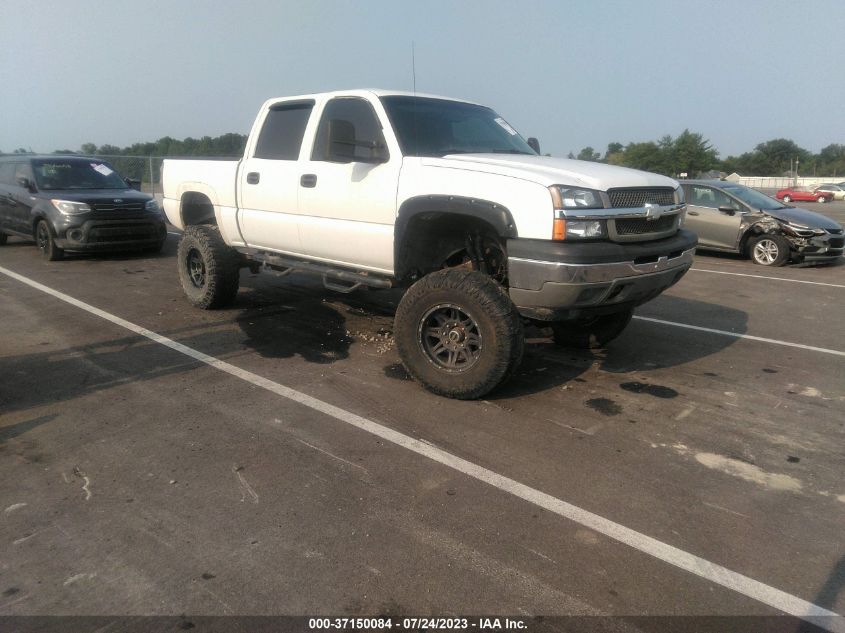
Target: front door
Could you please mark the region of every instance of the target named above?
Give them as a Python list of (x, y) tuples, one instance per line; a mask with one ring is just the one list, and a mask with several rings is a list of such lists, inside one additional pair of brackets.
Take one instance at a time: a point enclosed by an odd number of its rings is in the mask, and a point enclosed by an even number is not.
[(698, 234), (700, 246), (709, 247), (734, 250), (738, 247), (742, 217), (745, 208), (722, 191), (716, 188), (704, 185), (691, 184), (686, 188), (687, 207), (685, 227)]
[[(302, 169), (299, 193), (300, 233), (304, 250), (313, 257), (338, 264), (388, 273), (393, 273), (393, 236), (396, 213), (396, 197), (401, 161), (398, 151), (388, 156), (381, 121), (370, 103), (363, 98), (339, 97), (329, 101), (323, 110), (310, 159), (301, 162)], [(329, 131), (332, 126), (344, 128), (346, 140), (340, 148), (329, 148)]]

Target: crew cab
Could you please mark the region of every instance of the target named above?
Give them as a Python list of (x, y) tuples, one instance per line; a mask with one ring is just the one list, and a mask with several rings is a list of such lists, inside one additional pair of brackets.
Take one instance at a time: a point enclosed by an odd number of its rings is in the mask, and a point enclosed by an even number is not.
[(357, 90), (270, 99), (261, 106), (240, 161), (165, 160), (163, 167), (164, 210), (170, 222), (185, 231), (178, 250), (177, 267), (186, 296), (196, 307), (213, 308), (232, 303), (238, 290), (239, 268), (309, 271), (322, 275), (327, 287), (345, 292), (360, 287), (407, 287), (396, 314), (394, 332), (398, 352), (409, 373), (430, 390), (449, 397), (474, 398), (487, 393), (513, 372), (522, 357), (524, 320), (533, 320), (551, 326), (559, 343), (579, 346), (604, 345), (621, 333), (631, 319), (632, 309), (679, 281), (691, 264), (697, 238), (682, 227), (685, 206), (678, 182), (662, 176), (614, 166), (541, 156), (535, 139), (526, 140), (494, 110), (478, 104), (436, 96), (377, 90)]
[(9, 234), (33, 240), (46, 259), (51, 260), (63, 259), (65, 251), (102, 251), (135, 250), (160, 251), (166, 239), (166, 228), (158, 205), (152, 196), (136, 190), (108, 163), (95, 157), (46, 155), (15, 155), (0, 158), (0, 245), (6, 244)]

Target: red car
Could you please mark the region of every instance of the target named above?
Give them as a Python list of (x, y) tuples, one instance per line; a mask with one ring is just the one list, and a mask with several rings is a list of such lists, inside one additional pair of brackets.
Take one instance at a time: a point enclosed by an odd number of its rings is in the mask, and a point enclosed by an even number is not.
[(804, 186), (793, 186), (778, 191), (775, 195), (777, 199), (787, 203), (794, 201), (827, 202), (833, 199), (833, 193), (825, 191), (816, 191)]

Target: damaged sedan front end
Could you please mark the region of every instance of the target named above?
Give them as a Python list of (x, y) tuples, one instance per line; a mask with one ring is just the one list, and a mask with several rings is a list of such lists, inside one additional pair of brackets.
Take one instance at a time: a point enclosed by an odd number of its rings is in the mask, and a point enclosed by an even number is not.
[(809, 263), (832, 263), (842, 257), (845, 238), (843, 227), (826, 216), (803, 209), (788, 206), (749, 187), (726, 181), (683, 181), (683, 185), (688, 203), (686, 227), (699, 235), (699, 249), (739, 253), (748, 256), (758, 265), (779, 266), (791, 261)]

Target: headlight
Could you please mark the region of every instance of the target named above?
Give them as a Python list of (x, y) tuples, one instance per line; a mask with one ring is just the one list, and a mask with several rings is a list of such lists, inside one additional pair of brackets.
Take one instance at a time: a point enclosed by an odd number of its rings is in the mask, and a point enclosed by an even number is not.
[(565, 229), (566, 239), (591, 239), (602, 238), (606, 236), (606, 226), (604, 221), (597, 220), (581, 221), (566, 220)]
[(604, 208), (604, 204), (598, 191), (589, 189), (560, 186), (553, 186), (549, 188), (551, 193), (554, 207), (556, 209), (583, 209)]
[(145, 206), (146, 211), (155, 212), (160, 211), (159, 206), (156, 200), (154, 199), (149, 201), (148, 201)]
[(793, 223), (785, 222), (781, 223), (781, 225), (784, 230), (788, 233), (807, 238), (815, 236), (824, 235), (825, 231), (821, 229), (813, 228)]
[(561, 211), (557, 211), (554, 218), (552, 239), (557, 241), (564, 240), (577, 240), (600, 239), (607, 236), (606, 224), (606, 220), (575, 220), (567, 219)]
[(52, 199), (51, 202), (56, 209), (65, 215), (78, 215), (90, 212), (91, 208), (88, 204), (74, 201), (68, 201), (64, 200)]

